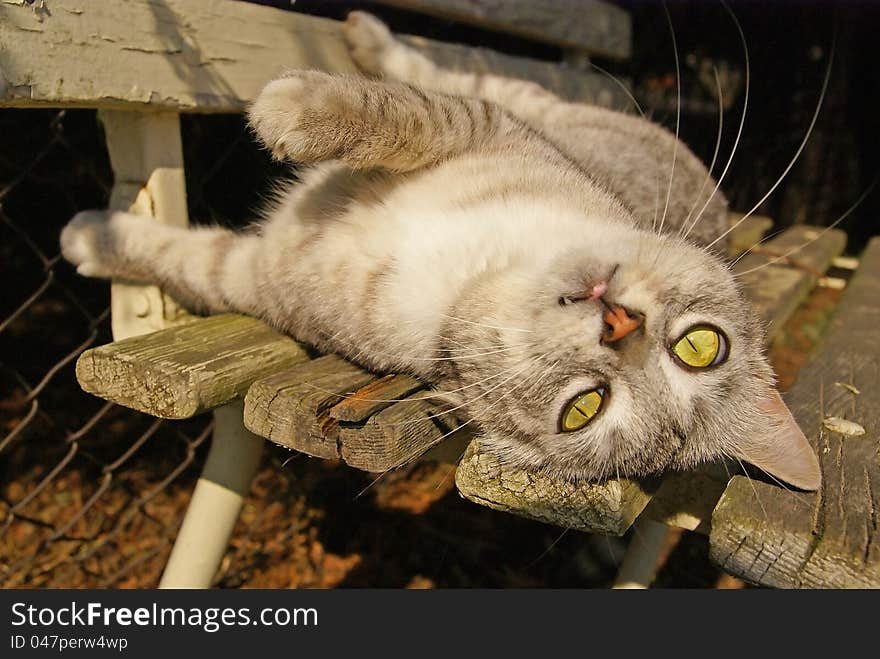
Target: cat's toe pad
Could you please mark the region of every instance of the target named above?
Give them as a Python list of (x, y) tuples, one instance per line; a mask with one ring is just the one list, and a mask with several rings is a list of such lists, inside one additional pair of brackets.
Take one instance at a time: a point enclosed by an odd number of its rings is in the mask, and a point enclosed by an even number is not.
[(111, 247), (109, 220), (110, 211), (84, 211), (75, 215), (61, 232), (60, 241), (62, 254), (67, 261), (76, 266), (78, 273), (84, 276), (95, 277), (106, 277), (111, 275), (110, 270), (105, 262)]
[(370, 14), (359, 11), (352, 11), (348, 16), (342, 27), (343, 34), (348, 44), (350, 52), (352, 58), (363, 71), (375, 74), (382, 72), (382, 59), (394, 41), (393, 36), (385, 24)]

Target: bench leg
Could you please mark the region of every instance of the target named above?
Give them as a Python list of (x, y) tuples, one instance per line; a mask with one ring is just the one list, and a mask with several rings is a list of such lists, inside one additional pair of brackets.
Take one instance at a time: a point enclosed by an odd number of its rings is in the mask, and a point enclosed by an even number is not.
[(656, 575), (658, 557), (663, 548), (666, 537), (669, 529), (666, 525), (646, 518), (641, 517), (635, 521), (633, 538), (627, 550), (613, 586), (614, 589), (644, 589), (649, 588)]
[(242, 424), (243, 403), (239, 401), (214, 410), (215, 424), (211, 448), (160, 582), (159, 588), (209, 588), (227, 548), (228, 542), (260, 460), (264, 440), (246, 430)]

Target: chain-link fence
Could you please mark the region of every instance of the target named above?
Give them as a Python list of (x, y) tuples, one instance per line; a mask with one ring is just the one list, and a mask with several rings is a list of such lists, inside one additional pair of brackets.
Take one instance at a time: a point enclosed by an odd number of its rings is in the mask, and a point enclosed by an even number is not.
[(159, 574), (180, 521), (181, 498), (186, 499), (195, 473), (195, 457), (211, 431), (204, 418), (188, 423), (167, 423), (98, 400), (81, 392), (75, 381), (74, 362), (82, 350), (109, 341), (109, 288), (106, 283), (81, 279), (58, 256), (59, 229), (78, 209), (106, 207), (112, 179), (100, 124), (92, 111), (6, 111), (0, 112), (0, 255), (3, 286), (0, 295), (0, 503), (0, 581), (8, 587), (105, 586), (124, 585), (133, 571)]
[[(200, 464), (201, 449), (210, 433), (209, 416), (183, 423), (158, 420), (91, 397), (78, 389), (73, 365), (83, 350), (110, 341), (108, 283), (81, 278), (59, 257), (58, 238), (62, 226), (76, 211), (107, 206), (112, 180), (101, 124), (94, 110), (6, 110), (0, 112), (0, 267), (3, 283), (0, 297), (0, 527), (0, 582), (9, 587), (154, 585), (166, 560)], [(214, 223), (234, 224), (246, 218), (268, 176), (269, 161), (252, 146), (240, 117), (184, 117), (183, 126), (191, 214)]]

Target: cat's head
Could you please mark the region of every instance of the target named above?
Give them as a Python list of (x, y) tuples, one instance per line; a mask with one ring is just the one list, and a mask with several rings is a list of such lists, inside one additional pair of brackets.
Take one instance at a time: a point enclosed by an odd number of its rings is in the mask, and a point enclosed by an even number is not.
[[(462, 300), (456, 312), (468, 323), (449, 321), (459, 343), (480, 348), (480, 358), (461, 359), (456, 366), (465, 389), (460, 393), (468, 412), (485, 429), (487, 443), (511, 463), (549, 470), (568, 477), (594, 479), (618, 475), (644, 475), (672, 468), (684, 468), (725, 456), (754, 464), (782, 481), (806, 489), (817, 489), (821, 480), (817, 459), (776, 390), (764, 349), (763, 325), (719, 257), (684, 241), (615, 223), (582, 224), (582, 239), (567, 237), (562, 251), (552, 238), (505, 271), (487, 274)], [(610, 310), (633, 322), (614, 331)]]

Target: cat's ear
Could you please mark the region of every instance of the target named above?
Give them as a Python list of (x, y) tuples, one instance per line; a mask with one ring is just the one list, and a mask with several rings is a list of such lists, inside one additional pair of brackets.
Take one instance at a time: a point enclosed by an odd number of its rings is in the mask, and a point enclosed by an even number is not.
[(778, 392), (774, 389), (758, 402), (758, 408), (766, 421), (761, 424), (766, 427), (751, 437), (745, 438), (736, 449), (736, 457), (753, 464), (778, 479), (801, 489), (810, 491), (820, 489), (822, 478), (819, 463), (815, 453), (787, 407)]

